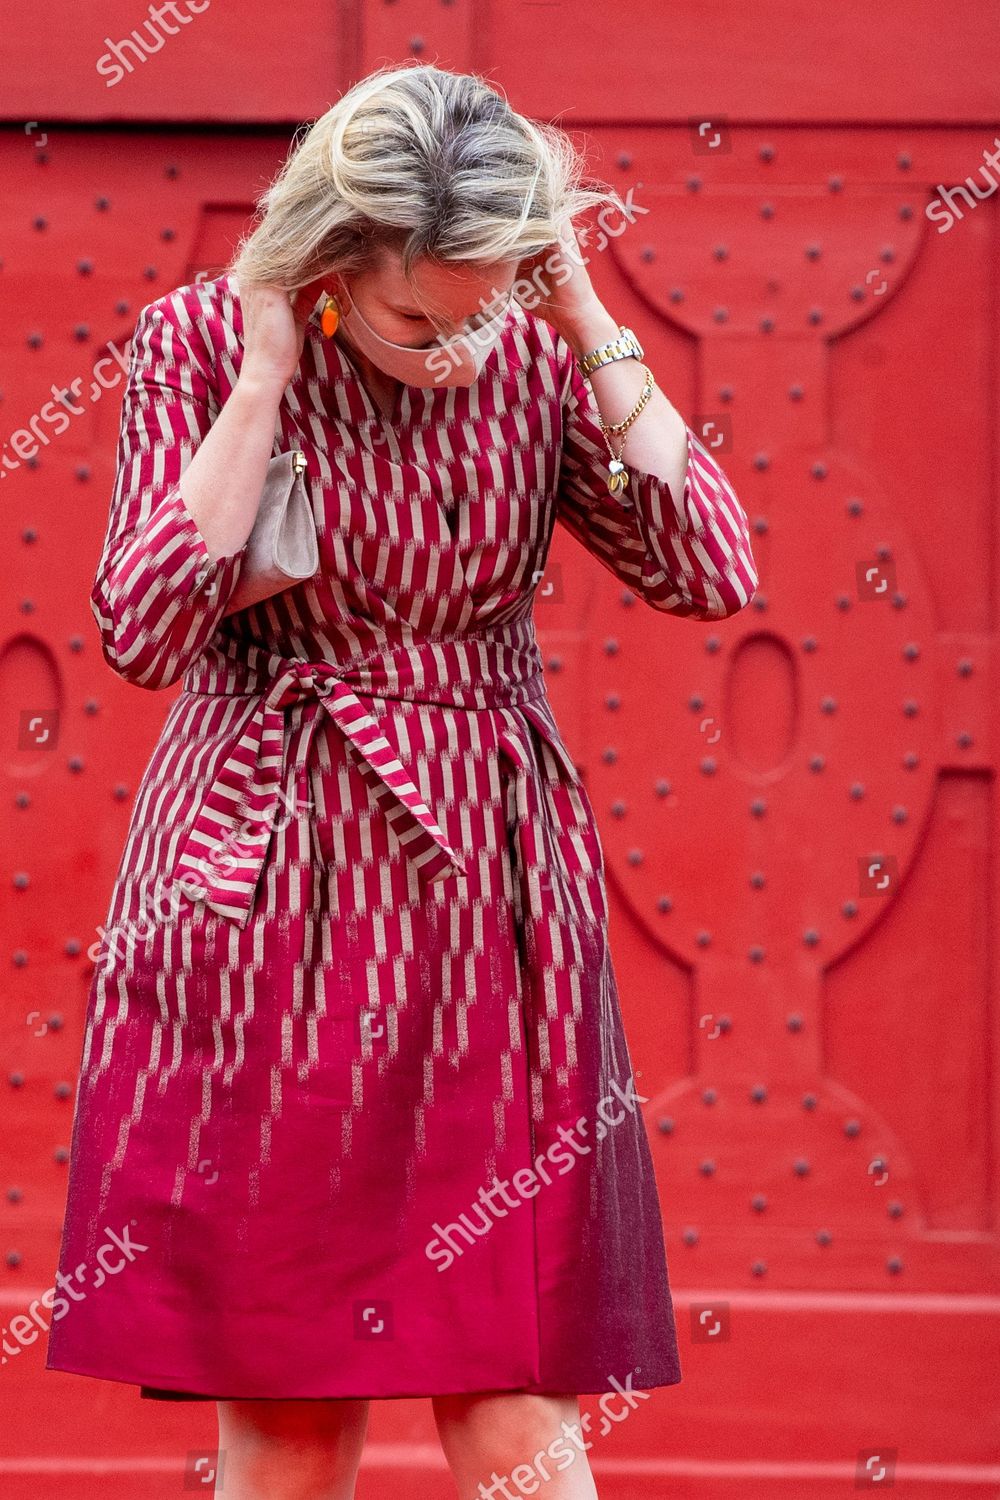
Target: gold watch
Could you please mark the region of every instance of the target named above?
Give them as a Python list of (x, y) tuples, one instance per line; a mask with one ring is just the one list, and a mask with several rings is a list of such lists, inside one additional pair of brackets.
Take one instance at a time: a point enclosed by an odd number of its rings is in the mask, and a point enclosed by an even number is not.
[(633, 330), (623, 325), (619, 325), (619, 336), (597, 347), (580, 358), (578, 362), (583, 375), (588, 375), (597, 368), (623, 358), (633, 357), (643, 359), (644, 350)]

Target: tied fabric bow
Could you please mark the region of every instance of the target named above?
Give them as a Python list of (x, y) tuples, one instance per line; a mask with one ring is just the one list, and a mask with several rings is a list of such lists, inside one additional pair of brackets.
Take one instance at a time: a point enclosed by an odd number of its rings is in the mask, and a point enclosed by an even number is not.
[(206, 795), (175, 861), (171, 878), (182, 882), (191, 899), (203, 899), (212, 910), (245, 926), (251, 912), (268, 845), (277, 817), (283, 782), (285, 708), (303, 700), (315, 699), (303, 755), (304, 765), (320, 706), (328, 712), (384, 785), (375, 795), (388, 797), (387, 816), (404, 850), (426, 881), (467, 873), (461, 857), (452, 849), (407, 771), (365, 705), (336, 672), (325, 664), (294, 662), (279, 674), (259, 698), (250, 719)]

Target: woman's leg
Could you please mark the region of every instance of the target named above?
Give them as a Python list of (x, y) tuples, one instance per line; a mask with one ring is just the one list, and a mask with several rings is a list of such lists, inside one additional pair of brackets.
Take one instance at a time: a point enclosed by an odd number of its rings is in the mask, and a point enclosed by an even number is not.
[(597, 1491), (586, 1454), (590, 1443), (576, 1394), (561, 1395), (490, 1392), (432, 1397), (434, 1415), (445, 1456), (457, 1485), (460, 1500), (499, 1500), (502, 1496), (537, 1493), (546, 1500), (596, 1500)]
[(369, 1403), (367, 1399), (255, 1400), (218, 1400), (219, 1440), (219, 1483), (215, 1493), (227, 1500), (353, 1500), (358, 1468), (367, 1428)]

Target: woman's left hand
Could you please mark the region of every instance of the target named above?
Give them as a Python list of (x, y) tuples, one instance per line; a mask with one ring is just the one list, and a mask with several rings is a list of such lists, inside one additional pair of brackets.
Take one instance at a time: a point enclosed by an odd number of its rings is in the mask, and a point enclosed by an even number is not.
[(601, 305), (587, 269), (584, 256), (571, 220), (562, 223), (559, 239), (520, 263), (515, 284), (517, 300), (527, 311), (545, 318), (563, 338), (569, 339), (572, 331), (586, 314)]

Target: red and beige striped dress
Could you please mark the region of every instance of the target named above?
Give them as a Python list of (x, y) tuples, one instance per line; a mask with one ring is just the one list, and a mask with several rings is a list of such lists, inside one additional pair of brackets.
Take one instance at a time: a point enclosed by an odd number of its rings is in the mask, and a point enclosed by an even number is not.
[(745, 608), (758, 584), (745, 514), (724, 472), (691, 430), (684, 494), (633, 468), (625, 496), (609, 495), (597, 406), (566, 342), (514, 301), (498, 344), (472, 387), (402, 388), (390, 419), (372, 402), (342, 341), (324, 339), (313, 309), (298, 370), (280, 402), (273, 453), (302, 450), (322, 561), (317, 576), (258, 605), (226, 615), (244, 552), (213, 561), (177, 487), (180, 476), (234, 386), (242, 356), (239, 286), (230, 275), (166, 293), (139, 314), (122, 412), (116, 483), (92, 600), (106, 662), (137, 689), (180, 687), (139, 787), (89, 996), (59, 1270), (75, 1289), (55, 1299), (47, 1367), (205, 1397), (403, 1397), (486, 1389), (589, 1393), (675, 1384), (681, 1377), (657, 1192), (608, 949), (604, 862), (589, 796), (553, 720), (534, 631), (533, 602), (557, 520), (652, 609), (703, 620)]

